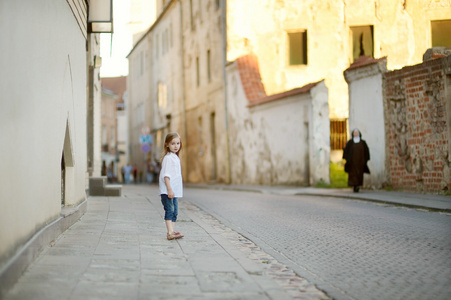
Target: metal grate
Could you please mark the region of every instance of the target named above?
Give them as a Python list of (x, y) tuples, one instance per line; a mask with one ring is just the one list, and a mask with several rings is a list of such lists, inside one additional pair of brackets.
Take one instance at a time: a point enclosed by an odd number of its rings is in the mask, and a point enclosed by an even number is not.
[(347, 138), (347, 121), (345, 120), (330, 120), (330, 138), (331, 150), (343, 150), (346, 144)]

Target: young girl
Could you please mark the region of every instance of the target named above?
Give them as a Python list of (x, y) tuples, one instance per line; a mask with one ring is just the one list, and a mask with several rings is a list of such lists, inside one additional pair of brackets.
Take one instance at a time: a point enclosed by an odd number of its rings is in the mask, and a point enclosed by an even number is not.
[(161, 197), (161, 201), (164, 207), (165, 213), (164, 217), (167, 229), (167, 239), (170, 240), (181, 238), (184, 236), (180, 233), (174, 231), (174, 228), (178, 213), (178, 200), (176, 199), (183, 197), (183, 188), (181, 166), (179, 155), (182, 145), (180, 137), (177, 133), (168, 133), (165, 139), (163, 156), (162, 157), (162, 164), (159, 179), (159, 193)]

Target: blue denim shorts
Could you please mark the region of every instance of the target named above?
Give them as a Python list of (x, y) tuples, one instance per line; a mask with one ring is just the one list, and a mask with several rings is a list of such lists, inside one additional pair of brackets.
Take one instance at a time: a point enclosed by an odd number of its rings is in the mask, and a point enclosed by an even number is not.
[(178, 202), (177, 198), (171, 198), (173, 199), (168, 198), (168, 195), (164, 194), (161, 195), (161, 201), (164, 207), (165, 213), (164, 219), (167, 220), (171, 220), (176, 223), (178, 212)]

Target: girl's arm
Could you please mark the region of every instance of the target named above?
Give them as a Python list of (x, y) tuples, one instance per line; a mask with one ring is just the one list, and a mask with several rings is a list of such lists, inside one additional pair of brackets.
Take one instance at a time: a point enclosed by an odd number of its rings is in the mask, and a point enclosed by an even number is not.
[(175, 195), (171, 187), (170, 182), (170, 178), (168, 177), (164, 177), (164, 181), (168, 191), (168, 198), (173, 199)]

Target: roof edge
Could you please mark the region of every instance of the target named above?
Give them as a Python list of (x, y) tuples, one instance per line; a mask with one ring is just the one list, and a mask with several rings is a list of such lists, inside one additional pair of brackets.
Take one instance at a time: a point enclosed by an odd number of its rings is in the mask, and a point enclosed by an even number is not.
[(264, 97), (255, 100), (246, 106), (248, 107), (252, 107), (282, 99), (301, 94), (309, 93), (311, 89), (313, 89), (315, 86), (324, 81), (324, 79), (317, 82), (311, 83), (310, 83), (301, 87), (296, 88), (283, 92)]
[(167, 12), (174, 2), (176, 2), (179, 0), (171, 0), (164, 9), (155, 21), (143, 35), (136, 43), (127, 55), (126, 58), (128, 58), (137, 47), (144, 39), (154, 28), (161, 20), (163, 17)]

